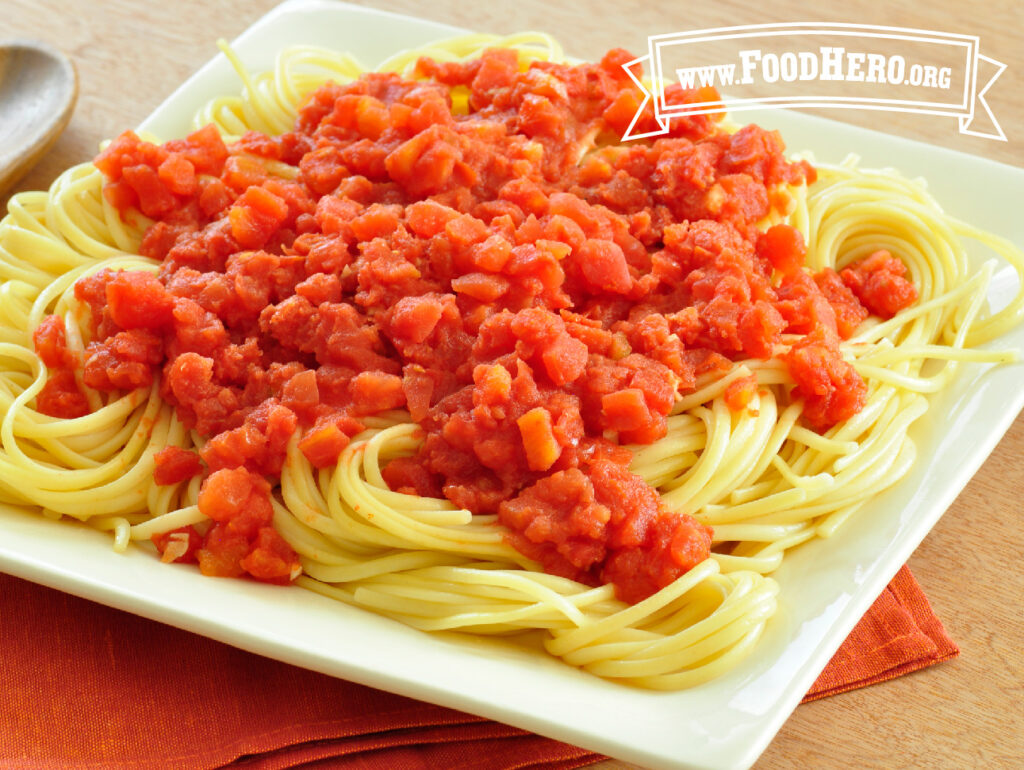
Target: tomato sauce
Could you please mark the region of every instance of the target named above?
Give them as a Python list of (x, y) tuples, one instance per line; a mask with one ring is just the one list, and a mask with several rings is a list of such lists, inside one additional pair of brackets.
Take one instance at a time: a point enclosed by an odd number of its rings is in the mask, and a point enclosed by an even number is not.
[[(298, 561), (272, 528), (270, 490), (292, 435), (314, 467), (331, 467), (369, 414), (404, 406), (426, 434), (419, 454), (387, 464), (384, 478), (397, 491), (444, 496), (473, 513), (497, 513), (515, 547), (550, 571), (592, 584), (612, 582), (624, 601), (641, 601), (709, 555), (712, 532), (686, 514), (666, 511), (658, 495), (628, 470), (631, 454), (620, 445), (658, 441), (677, 395), (693, 389), (701, 375), (722, 374), (738, 359), (784, 354), (813, 427), (823, 429), (853, 414), (864, 402), (864, 385), (837, 348), (869, 310), (891, 314), (913, 292), (892, 255), (874, 255), (861, 265), (812, 277), (803, 267), (804, 243), (793, 227), (763, 225), (786, 186), (814, 181), (814, 168), (785, 160), (780, 136), (752, 125), (730, 134), (706, 114), (674, 120), (669, 136), (648, 143), (614, 144), (636, 112), (638, 97), (622, 67), (632, 56), (613, 50), (600, 63), (575, 66), (538, 62), (522, 70), (515, 52), (495, 50), (470, 63), (419, 62), (416, 80), (371, 73), (348, 85), (325, 84), (304, 102), (292, 131), (276, 137), (250, 133), (228, 148), (211, 126), (158, 147), (125, 132), (95, 159), (106, 180), (103, 195), (126, 217), (135, 209), (154, 220), (143, 238), (141, 253), (160, 261), (159, 271), (100, 272), (79, 280), (74, 292), (92, 319), (82, 384), (103, 392), (158, 385), (181, 419), (207, 439), (199, 458), (166, 451), (157, 456), (157, 482), (170, 484), (206, 472), (198, 507), (215, 522), (201, 537), (193, 530), (157, 540), (210, 573), (286, 582)], [(54, 373), (39, 408), (70, 417), (80, 411), (80, 390), (63, 361), (57, 323), (46, 321), (35, 344)], [(757, 384), (744, 379), (727, 393), (731, 408), (747, 408)], [(268, 174), (266, 160), (292, 165), (294, 180)], [(696, 102), (717, 97), (707, 89), (672, 97)], [(467, 93), (468, 111), (453, 108), (452, 89)]]

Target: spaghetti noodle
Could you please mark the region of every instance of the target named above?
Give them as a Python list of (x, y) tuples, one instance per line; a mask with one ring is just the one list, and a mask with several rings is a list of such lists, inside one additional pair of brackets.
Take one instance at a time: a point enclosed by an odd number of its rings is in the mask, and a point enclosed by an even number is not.
[[(363, 415), (363, 427), (332, 463), (318, 468), (300, 446), (301, 430), (289, 437), (267, 516), (301, 562), (301, 575), (286, 575), (303, 587), (426, 630), (454, 630), (478, 634), (540, 634), (547, 652), (599, 676), (648, 688), (679, 689), (719, 676), (750, 652), (775, 609), (778, 586), (769, 576), (790, 548), (833, 532), (868, 500), (903, 477), (915, 458), (908, 427), (928, 409), (927, 395), (945, 387), (962, 363), (1012, 361), (1013, 354), (978, 349), (1024, 318), (1024, 289), (1000, 311), (986, 315), (985, 298), (992, 265), (973, 271), (960, 240), (973, 238), (1024, 274), (1024, 257), (1010, 244), (946, 216), (918, 182), (848, 164), (818, 168), (813, 185), (792, 184), (761, 227), (784, 222), (804, 235), (808, 272), (850, 269), (882, 251), (900, 256), (919, 299), (887, 320), (874, 317), (856, 326), (838, 350), (866, 384), (862, 409), (819, 432), (809, 428), (793, 366), (781, 357), (736, 355), (726, 369), (707, 371), (675, 398), (658, 440), (629, 446), (632, 471), (658, 492), (665, 509), (688, 514), (713, 532), (711, 554), (673, 581), (630, 604), (620, 601), (611, 582), (595, 585), (542, 571), (538, 562), (515, 547), (496, 513), (475, 514), (444, 499), (396, 491), (386, 482), (388, 464), (420, 455), (425, 435), (402, 409)], [(191, 453), (208, 443), (162, 396), (161, 384), (106, 392), (86, 385), (81, 367), (65, 366), (65, 393), (81, 393), (75, 416), (52, 417), (39, 404), (65, 361), (83, 361), (94, 332), (74, 287), (106, 270), (157, 273), (158, 262), (138, 255), (151, 220), (136, 211), (123, 218), (103, 189), (103, 175), (91, 164), (71, 168), (47, 192), (16, 195), (0, 228), (0, 501), (35, 506), (52, 519), (68, 516), (113, 533), (115, 548), (160, 537), (165, 560), (178, 559), (194, 545), (183, 528), (209, 526), (200, 475), (186, 475), (176, 483), (156, 483), (157, 455), (172, 446)], [(196, 116), (196, 129), (212, 123), (229, 144), (252, 130), (274, 136), (290, 130), (307, 95), (327, 80), (350, 83), (363, 73), (349, 56), (301, 47), (282, 52), (273, 71), (252, 77), (235, 61), (244, 82), (243, 94), (214, 100)], [(554, 40), (537, 34), (502, 38), (474, 35), (397, 55), (380, 69), (412, 73), (423, 55), (441, 63), (465, 61), (490, 47), (516, 48), (522, 64), (565, 59)], [(50, 318), (60, 319), (66, 352), (44, 363), (38, 341)], [(264, 175), (294, 181), (294, 165), (259, 157)], [(457, 85), (449, 90), (455, 110), (470, 111), (469, 92)], [(782, 351), (798, 346), (796, 334), (780, 337)]]

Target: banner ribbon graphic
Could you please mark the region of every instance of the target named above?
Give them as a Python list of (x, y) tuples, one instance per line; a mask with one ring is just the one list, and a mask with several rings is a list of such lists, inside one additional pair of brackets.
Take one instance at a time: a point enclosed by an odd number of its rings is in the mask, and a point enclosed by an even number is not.
[[(803, 22), (729, 27), (653, 36), (648, 39), (648, 54), (622, 66), (645, 97), (622, 140), (665, 135), (673, 117), (761, 108), (824, 107), (898, 111), (957, 117), (961, 134), (1006, 141), (1006, 136), (984, 98), (1006, 65), (980, 53), (980, 39), (976, 36), (875, 25)], [(642, 114), (652, 101), (658, 130), (633, 133)], [(633, 70), (639, 65), (650, 65), (650, 82), (643, 81)], [(700, 93), (716, 98), (693, 102), (694, 89), (711, 89)]]

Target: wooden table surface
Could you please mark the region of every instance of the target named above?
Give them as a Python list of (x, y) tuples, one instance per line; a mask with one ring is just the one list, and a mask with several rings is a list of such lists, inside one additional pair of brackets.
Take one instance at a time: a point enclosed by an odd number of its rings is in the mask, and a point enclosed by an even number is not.
[[(794, 767), (1024, 767), (1024, 632), (1021, 599), (1024, 589), (1020, 560), (1024, 545), (1019, 516), (1024, 489), (1024, 415), (908, 562), (962, 653), (958, 659), (884, 684), (799, 706), (756, 765), (759, 770)], [(741, 24), (822, 20), (898, 26), (977, 35), (984, 54), (1009, 65), (987, 98), (1009, 139), (1005, 142), (959, 135), (953, 118), (853, 110), (835, 110), (831, 117), (1024, 167), (1024, 73), (1024, 5), (1018, 0), (994, 0), (971, 7), (959, 0), (939, 0), (901, 5), (845, 0), (811, 12), (795, 0), (719, 0), (713, 3), (649, 0), (625, 2), (563, 2), (556, 0), (516, 0), (512, 4), (438, 0), (422, 5), (411, 0), (386, 0), (368, 5), (474, 29), (504, 33), (536, 28), (555, 34), (575, 56), (594, 58), (613, 46), (644, 53), (648, 35)], [(92, 157), (100, 141), (138, 123), (181, 82), (214, 54), (217, 37), (233, 38), (275, 4), (275, 0), (104, 0), (0, 0), (4, 25), (0, 38), (30, 37), (54, 44), (72, 57), (80, 77), (80, 101), (69, 128), (52, 151), (15, 189), (44, 189), (63, 167)]]

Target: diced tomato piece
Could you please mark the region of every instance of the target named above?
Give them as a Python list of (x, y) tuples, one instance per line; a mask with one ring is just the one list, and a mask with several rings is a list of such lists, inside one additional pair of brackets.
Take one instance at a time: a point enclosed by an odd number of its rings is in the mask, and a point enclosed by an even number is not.
[(574, 468), (546, 476), (524, 490), (515, 498), (502, 504), (499, 513), (500, 522), (512, 531), (511, 540), (517, 549), (542, 563), (548, 572), (589, 582), (587, 575), (593, 566), (602, 562), (608, 552), (603, 538), (612, 514), (610, 510), (596, 501), (592, 483), (581, 470)]
[(395, 375), (377, 371), (364, 371), (356, 375), (350, 382), (350, 387), (355, 411), (359, 414), (370, 414), (397, 408), (405, 404), (405, 398), (402, 379)]
[(110, 181), (115, 182), (121, 178), (121, 173), (125, 164), (135, 162), (136, 152), (142, 142), (135, 132), (129, 130), (122, 133), (112, 141), (108, 145), (94, 160), (94, 164)]
[(727, 386), (723, 395), (726, 404), (730, 410), (738, 412), (746, 408), (757, 393), (757, 380), (755, 375), (751, 375), (736, 379)]
[(806, 256), (806, 246), (802, 233), (794, 227), (782, 223), (771, 227), (759, 236), (756, 247), (758, 256), (768, 261), (775, 270), (782, 274), (790, 274), (800, 269)]
[(603, 119), (616, 134), (623, 136), (630, 125), (640, 111), (643, 96), (638, 91), (622, 90), (617, 93), (611, 103), (604, 111), (602, 115)]
[(226, 524), (218, 522), (209, 529), (203, 539), (203, 544), (195, 553), (201, 571), (204, 575), (216, 577), (239, 577), (246, 573), (242, 564), (242, 560), (248, 555), (250, 548), (249, 540), (242, 534), (230, 531)]
[(342, 156), (338, 148), (333, 146), (323, 146), (315, 149), (304, 155), (299, 164), (301, 178), (316, 195), (325, 195), (334, 191), (349, 172), (342, 160)]
[[(248, 413), (239, 428), (224, 429), (208, 441), (201, 451), (202, 458), (212, 470), (246, 468), (258, 474), (275, 475), (280, 472), (288, 442), (297, 427), (297, 418), (294, 412), (272, 399), (267, 399), (255, 409)], [(224, 396), (222, 390), (212, 396), (218, 404)], [(201, 408), (206, 405), (203, 399), (198, 404)]]
[(470, 85), (474, 92), (485, 94), (491, 91), (507, 87), (513, 82), (519, 67), (518, 53), (513, 49), (492, 49), (485, 52), (481, 58), (477, 69)]
[(391, 334), (400, 339), (418, 343), (422, 343), (429, 337), (440, 320), (443, 312), (443, 307), (439, 299), (435, 294), (418, 297), (403, 297), (395, 303), (390, 321)]
[(402, 208), (398, 206), (386, 206), (375, 204), (351, 220), (349, 224), (354, 235), (361, 241), (368, 241), (378, 237), (384, 237), (391, 234), (399, 226), (399, 214)]
[(139, 164), (124, 168), (122, 172), (123, 181), (130, 186), (138, 198), (138, 205), (143, 214), (152, 218), (158, 218), (172, 211), (175, 207), (177, 202), (172, 192), (165, 185), (155, 169), (147, 165)]
[(461, 151), (453, 142), (455, 138), (448, 129), (440, 125), (434, 125), (405, 142), (386, 156), (385, 165), (390, 178), (404, 188), (412, 196), (423, 197), (440, 192), (451, 182), (457, 162), (461, 159)]
[(561, 453), (561, 448), (554, 434), (551, 413), (543, 407), (535, 407), (517, 419), (517, 424), (520, 431), (529, 469), (535, 471), (547, 471), (555, 462)]
[(511, 285), (508, 279), (503, 276), (477, 272), (463, 274), (451, 281), (452, 288), (456, 293), (467, 296), (484, 303), (494, 302), (507, 293)]
[(670, 514), (655, 518), (643, 546), (626, 547), (615, 551), (606, 562), (602, 574), (604, 580), (615, 584), (617, 597), (626, 602), (634, 603), (642, 600), (670, 584), (709, 557), (712, 535), (710, 529), (701, 525), (691, 516), (684, 514)]
[(637, 388), (629, 388), (604, 395), (601, 399), (601, 407), (605, 425), (611, 430), (622, 431), (634, 431), (648, 423), (650, 416), (650, 412), (647, 406), (643, 391)]
[(518, 115), (518, 127), (525, 135), (533, 137), (542, 136), (560, 138), (565, 130), (564, 117), (551, 101), (537, 94), (527, 94), (519, 106)]
[(100, 390), (130, 390), (149, 386), (153, 382), (155, 366), (160, 362), (163, 352), (163, 340), (147, 329), (133, 329), (117, 333), (101, 343), (93, 342), (87, 347), (83, 378), (84, 385)]
[(128, 329), (138, 328), (160, 330), (167, 327), (173, 321), (174, 299), (155, 275), (145, 271), (119, 271), (108, 281), (105, 288), (107, 304), (113, 321), (123, 328)]
[(485, 240), (490, 233), (485, 223), (475, 217), (467, 214), (463, 214), (452, 218), (446, 222), (444, 232), (449, 241), (457, 246), (469, 246)]
[(180, 154), (191, 163), (196, 173), (216, 176), (220, 175), (228, 158), (228, 150), (215, 126), (211, 123), (191, 133), (183, 140), (169, 142), (166, 148)]
[(199, 190), (194, 165), (181, 153), (171, 153), (160, 165), (157, 170), (161, 182), (174, 194), (185, 196), (193, 195)]
[(316, 202), (308, 193), (303, 184), (270, 177), (261, 185), (263, 189), (284, 201), (287, 207), (287, 214), (284, 220), (284, 226), (289, 227), (293, 226), (299, 217), (303, 215), (312, 215), (315, 211)]
[(56, 315), (45, 316), (33, 333), (33, 342), (36, 352), (45, 365), (49, 368), (68, 366), (74, 362), (69, 359), (70, 354), (67, 348), (66, 333), (63, 319)]
[(265, 245), (270, 238), (285, 220), (288, 214), (288, 207), (284, 200), (261, 187), (250, 187), (235, 201), (229, 212), (232, 235), (239, 244), (246, 248), (257, 249)]
[(757, 300), (749, 307), (742, 311), (737, 328), (738, 337), (744, 353), (750, 356), (767, 360), (772, 357), (775, 345), (779, 343), (781, 333), (786, 327), (786, 321), (775, 307), (763, 300)]
[(282, 146), (280, 140), (276, 137), (269, 136), (253, 130), (249, 130), (242, 135), (232, 148), (235, 153), (243, 152), (249, 155), (275, 160), (282, 160)]
[(305, 298), (315, 305), (327, 302), (340, 302), (342, 298), (342, 286), (338, 275), (326, 273), (315, 273), (295, 286), (295, 293)]
[(623, 249), (611, 241), (590, 239), (583, 244), (578, 255), (583, 276), (594, 288), (618, 294), (626, 294), (632, 287), (632, 281)]
[(202, 463), (198, 454), (194, 451), (171, 445), (157, 452), (154, 456), (156, 467), (154, 471), (154, 482), (159, 485), (172, 485), (191, 478), (202, 472)]
[(512, 392), (512, 376), (504, 366), (498, 365), (485, 365), (481, 364), (474, 368), (473, 377), (475, 386), (473, 396), (474, 403), (486, 405), (501, 405), (509, 403)]
[(426, 416), (434, 398), (436, 383), (433, 377), (428, 374), (421, 366), (413, 365), (406, 367), (403, 373), (403, 389), (411, 418), (415, 421), (419, 422)]
[(268, 176), (265, 166), (257, 159), (243, 155), (232, 155), (226, 160), (221, 178), (224, 183), (236, 191), (241, 193), (252, 187), (258, 187)]
[(198, 498), (198, 506), (201, 512), (215, 521), (226, 525), (228, 533), (237, 533), (247, 538), (252, 537), (259, 527), (269, 525), (274, 515), (270, 500), (270, 486), (264, 477), (243, 468), (225, 468), (214, 471), (203, 483)]
[(261, 581), (284, 585), (292, 581), (302, 570), (297, 554), (272, 526), (260, 528), (250, 551), (240, 562), (240, 566), (253, 577)]
[(855, 295), (844, 283), (836, 272), (828, 267), (813, 277), (822, 294), (830, 304), (835, 314), (837, 330), (840, 337), (844, 339), (849, 338), (868, 315), (868, 309), (864, 307)]
[(474, 244), (471, 252), (473, 261), (479, 269), (491, 272), (499, 272), (506, 264), (511, 256), (512, 246), (507, 239), (499, 235), (492, 235), (482, 242)]
[(814, 430), (823, 432), (837, 423), (850, 418), (862, 409), (867, 400), (867, 386), (851, 364), (843, 359), (836, 339), (820, 328), (795, 343), (784, 358), (797, 385), (793, 392), (794, 398), (803, 398), (805, 402), (804, 417)]
[(319, 390), (317, 386), (316, 371), (307, 369), (292, 376), (282, 388), (282, 404), (307, 421), (311, 420), (320, 401)]
[(317, 468), (331, 467), (335, 465), (341, 453), (350, 442), (350, 438), (333, 423), (328, 423), (315, 428), (300, 439), (298, 446), (306, 458)]
[(399, 457), (390, 461), (382, 470), (382, 475), (390, 489), (404, 493), (436, 498), (443, 497), (442, 491), (433, 474), (414, 458), (406, 457)]
[(133, 187), (126, 180), (120, 179), (118, 181), (105, 183), (103, 187), (103, 194), (106, 200), (116, 209), (123, 214), (129, 210), (138, 206), (139, 198)]
[(840, 276), (844, 284), (849, 287), (868, 310), (884, 318), (891, 317), (917, 300), (918, 294), (913, 284), (904, 278), (907, 270), (903, 262), (893, 257), (889, 251), (883, 249), (877, 251), (860, 261), (841, 271)]
[(349, 222), (358, 215), (363, 208), (361, 204), (349, 199), (335, 196), (324, 196), (317, 204), (315, 216), (316, 221), (325, 235), (332, 235), (346, 233), (349, 229)]
[(417, 235), (428, 238), (444, 232), (446, 224), (452, 219), (458, 216), (458, 212), (451, 208), (431, 200), (425, 200), (412, 203), (407, 207), (405, 212), (407, 225)]
[(206, 216), (211, 218), (220, 213), (232, 203), (235, 196), (233, 192), (221, 179), (204, 177), (198, 181), (200, 191), (199, 196), (199, 207)]
[(588, 358), (589, 352), (585, 344), (566, 333), (562, 333), (546, 346), (541, 354), (541, 358), (547, 375), (556, 386), (560, 387), (574, 381), (583, 374)]
[(80, 389), (72, 371), (68, 369), (60, 368), (51, 372), (44, 386), (36, 396), (36, 410), (40, 413), (59, 418), (68, 419), (84, 416), (90, 412), (88, 401)]

